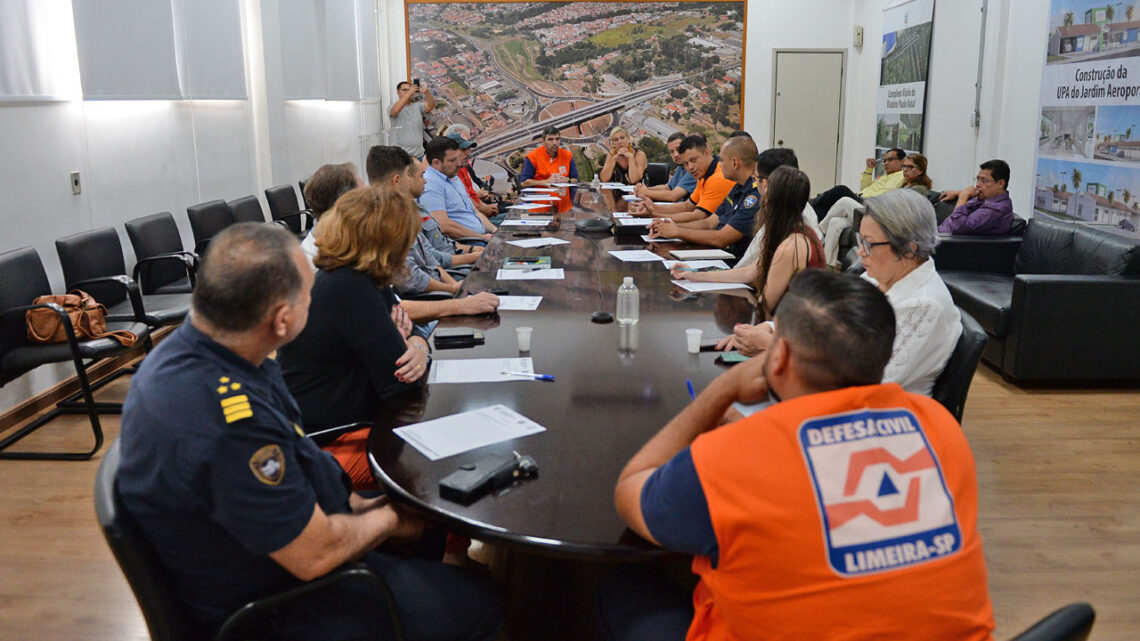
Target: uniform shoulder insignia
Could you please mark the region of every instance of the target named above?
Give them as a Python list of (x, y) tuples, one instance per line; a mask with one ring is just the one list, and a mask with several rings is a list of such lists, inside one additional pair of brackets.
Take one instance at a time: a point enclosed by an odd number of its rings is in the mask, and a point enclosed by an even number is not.
[(242, 383), (235, 381), (231, 381), (230, 377), (223, 376), (218, 379), (219, 386), (215, 389), (221, 397), (220, 404), (227, 424), (253, 416), (252, 409), (248, 396), (244, 394), (234, 394), (242, 389)]
[(756, 195), (752, 194), (747, 196), (743, 202), (743, 208), (751, 208), (756, 206), (758, 202), (758, 199)]
[(261, 482), (267, 485), (274, 486), (278, 485), (284, 477), (285, 469), (285, 459), (281, 447), (275, 444), (271, 444), (262, 447), (255, 452), (249, 461), (250, 468), (256, 478)]

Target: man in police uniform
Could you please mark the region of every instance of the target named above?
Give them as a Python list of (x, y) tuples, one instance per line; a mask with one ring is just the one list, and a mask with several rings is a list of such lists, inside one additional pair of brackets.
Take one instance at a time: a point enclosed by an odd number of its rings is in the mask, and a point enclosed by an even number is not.
[(650, 236), (654, 238), (675, 238), (694, 243), (729, 249), (737, 258), (741, 257), (751, 241), (761, 200), (757, 182), (754, 175), (757, 166), (758, 150), (751, 138), (744, 136), (736, 136), (728, 139), (721, 148), (720, 167), (724, 177), (736, 183), (714, 214), (697, 221), (680, 223), (668, 218), (655, 218), (651, 225)]
[[(367, 499), (350, 492), (347, 477), (331, 457), (302, 435), (300, 412), (270, 354), (299, 334), (306, 324), (313, 274), (295, 239), (283, 229), (271, 225), (238, 224), (214, 238), (198, 275), (190, 319), (156, 348), (135, 375), (124, 408), (121, 432), (122, 462), (117, 486), (125, 505), (155, 547), (170, 576), (174, 590), (204, 633), (212, 635), (222, 621), (245, 603), (319, 577), (354, 559), (360, 559), (385, 578), (393, 590), (408, 638), (492, 639), (502, 622), (490, 586), (451, 567), (423, 560), (397, 558), (373, 551), (383, 541), (419, 535), (421, 524), (380, 498)], [(381, 639), (392, 629), (380, 596), (371, 585), (349, 581), (276, 611), (267, 622), (273, 636), (291, 639)]]
[[(813, 269), (796, 274), (776, 311), (774, 342), (763, 359), (754, 358), (721, 375), (631, 459), (616, 482), (615, 501), (620, 516), (638, 534), (667, 548), (693, 554), (692, 571), (701, 578), (690, 598), (659, 580), (643, 580), (629, 572), (608, 583), (601, 599), (603, 628), (609, 638), (700, 641), (731, 639), (951, 639), (989, 641), (994, 626), (981, 539), (977, 527), (977, 484), (972, 454), (957, 421), (936, 401), (879, 381), (893, 348), (895, 315), (884, 294), (854, 276)], [(751, 416), (719, 426), (734, 401), (755, 402), (766, 396), (777, 402)]]

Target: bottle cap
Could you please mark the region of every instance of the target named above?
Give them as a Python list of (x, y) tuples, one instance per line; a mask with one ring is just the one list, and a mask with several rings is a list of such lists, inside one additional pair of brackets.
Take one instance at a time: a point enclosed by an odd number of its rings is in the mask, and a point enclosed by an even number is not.
[(625, 276), (623, 279), (623, 285), (633, 285), (633, 278), (629, 276)]

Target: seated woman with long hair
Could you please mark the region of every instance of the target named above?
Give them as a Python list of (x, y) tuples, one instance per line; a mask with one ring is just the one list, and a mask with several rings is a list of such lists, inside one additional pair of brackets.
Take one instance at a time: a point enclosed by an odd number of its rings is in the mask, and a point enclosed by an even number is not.
[[(411, 326), (399, 312), (392, 284), (398, 277), (421, 224), (413, 199), (392, 189), (361, 187), (342, 195), (322, 220), (314, 264), (318, 269), (312, 290), (308, 323), (299, 336), (277, 352), (285, 380), (301, 409), (305, 430), (310, 432), (359, 421), (374, 421), (385, 398), (409, 389), (425, 375), (429, 362), (429, 347), (423, 338), (411, 335)], [(344, 435), (324, 448), (334, 454), (358, 488), (376, 487), (367, 462), (365, 447), (367, 428)]]
[[(824, 252), (826, 265), (836, 268), (840, 268), (839, 247), (840, 238), (844, 231), (854, 224), (855, 212), (864, 212), (864, 203), (849, 197), (844, 197), (837, 200), (820, 223), (824, 236)], [(933, 182), (927, 174), (928, 160), (921, 154), (915, 153), (906, 156), (902, 162), (902, 173), (905, 181), (901, 188), (913, 191), (924, 197), (929, 196)]]
[[(762, 317), (769, 318), (785, 292), (792, 276), (802, 270), (823, 265), (822, 250), (818, 237), (805, 225), (802, 214), (810, 194), (810, 182), (805, 172), (783, 165), (770, 174), (764, 201), (758, 214), (757, 227), (765, 229), (758, 261), (751, 266), (757, 297), (757, 310)], [(725, 338), (718, 344), (717, 349), (739, 349), (746, 354), (752, 333), (765, 331), (767, 326), (738, 325), (733, 335)]]
[(647, 157), (645, 152), (637, 149), (632, 146), (629, 133), (623, 127), (615, 127), (610, 134), (610, 153), (606, 156), (599, 174), (600, 179), (604, 182), (614, 182), (629, 185), (634, 185), (642, 181), (647, 165)]

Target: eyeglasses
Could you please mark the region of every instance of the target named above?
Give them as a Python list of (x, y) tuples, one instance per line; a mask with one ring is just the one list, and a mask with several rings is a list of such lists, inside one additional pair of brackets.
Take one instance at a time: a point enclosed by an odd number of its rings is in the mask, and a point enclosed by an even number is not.
[(976, 184), (980, 184), (984, 185), (989, 184), (996, 182), (994, 179), (981, 176), (976, 176)]
[(865, 254), (870, 254), (872, 248), (882, 245), (890, 245), (889, 241), (874, 242), (870, 242), (860, 234), (856, 232), (856, 246)]

